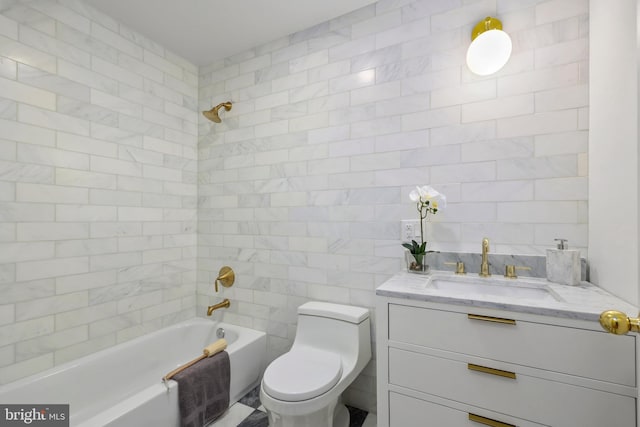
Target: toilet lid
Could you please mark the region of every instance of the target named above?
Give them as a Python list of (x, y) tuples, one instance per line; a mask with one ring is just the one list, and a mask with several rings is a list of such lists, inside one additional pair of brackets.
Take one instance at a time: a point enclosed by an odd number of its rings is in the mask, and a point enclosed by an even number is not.
[(292, 402), (307, 400), (320, 395), (331, 389), (340, 379), (342, 372), (342, 364), (339, 354), (310, 348), (298, 348), (282, 355), (271, 363), (265, 371), (263, 378), (263, 387), (268, 394), (277, 399)]

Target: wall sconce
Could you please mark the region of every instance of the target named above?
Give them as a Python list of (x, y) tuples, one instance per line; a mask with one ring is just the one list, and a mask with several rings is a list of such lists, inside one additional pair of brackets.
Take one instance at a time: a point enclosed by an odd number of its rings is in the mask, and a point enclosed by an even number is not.
[(468, 49), (466, 59), (468, 67), (473, 73), (484, 76), (492, 74), (500, 70), (507, 62), (510, 56), (512, 49), (512, 43), (509, 35), (502, 30), (502, 22), (496, 18), (488, 17), (476, 24), (472, 32), (472, 41)]

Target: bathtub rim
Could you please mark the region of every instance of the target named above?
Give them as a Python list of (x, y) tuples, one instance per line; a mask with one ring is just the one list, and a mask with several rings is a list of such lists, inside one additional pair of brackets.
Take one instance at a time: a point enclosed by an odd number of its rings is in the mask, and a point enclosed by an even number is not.
[[(237, 340), (229, 346), (231, 350), (245, 346), (254, 340), (258, 340), (267, 333), (251, 329), (246, 327), (199, 317), (194, 317), (159, 329), (155, 331), (145, 334), (139, 336), (115, 345), (80, 357), (61, 364), (5, 384), (0, 385), (0, 397), (4, 394), (23, 387), (28, 386), (42, 379), (70, 370), (84, 362), (89, 362), (97, 358), (107, 356), (112, 353), (128, 348), (147, 338), (164, 332), (168, 329), (180, 329), (195, 325), (200, 325), (211, 324), (216, 327), (231, 330), (240, 330), (244, 333), (237, 333)], [(171, 371), (173, 367), (168, 367), (167, 372)], [(199, 354), (194, 354), (193, 358), (199, 356)], [(161, 381), (161, 377), (157, 380)]]

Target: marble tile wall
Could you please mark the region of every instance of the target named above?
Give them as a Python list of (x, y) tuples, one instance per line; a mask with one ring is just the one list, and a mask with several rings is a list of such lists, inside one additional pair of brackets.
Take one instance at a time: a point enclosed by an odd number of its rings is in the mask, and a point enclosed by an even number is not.
[[(483, 236), (491, 238), (493, 254), (544, 255), (556, 237), (564, 237), (587, 256), (588, 0), (381, 0), (371, 6), (200, 68), (199, 73), (199, 109), (205, 109), (224, 101), (233, 101), (233, 108), (217, 126), (199, 116), (199, 174), (198, 313), (223, 296), (232, 299), (232, 307), (218, 315), (228, 321), (269, 332), (268, 352), (271, 359), (288, 349), (294, 337), (297, 305), (312, 299), (374, 307), (374, 288), (402, 267), (400, 219), (416, 219), (415, 208), (407, 196), (414, 186), (428, 184), (447, 195), (448, 204), (426, 227), (431, 249), (447, 252), (479, 252)], [(471, 28), (489, 14), (501, 18), (513, 41), (513, 54), (507, 66), (495, 75), (480, 78), (471, 74), (464, 64)], [(348, 404), (375, 411), (375, 365), (373, 361), (346, 394)], [(238, 272), (236, 285), (212, 297), (211, 284), (220, 266), (229, 264)]]
[(195, 316), (197, 180), (197, 67), (78, 0), (44, 0), (30, 1), (0, 0), (0, 383), (6, 383), (143, 334), (179, 320)]

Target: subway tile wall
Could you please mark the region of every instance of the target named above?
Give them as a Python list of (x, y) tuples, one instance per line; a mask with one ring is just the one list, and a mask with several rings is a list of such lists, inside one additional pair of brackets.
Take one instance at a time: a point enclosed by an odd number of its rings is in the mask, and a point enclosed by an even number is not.
[(78, 0), (42, 0), (32, 1), (0, 0), (0, 383), (6, 383), (196, 315), (197, 120), (198, 68)]
[[(224, 296), (232, 300), (231, 308), (216, 315), (235, 323), (267, 331), (269, 360), (287, 350), (294, 339), (297, 305), (312, 299), (374, 307), (375, 287), (401, 268), (400, 220), (417, 218), (407, 193), (417, 185), (429, 184), (447, 195), (448, 205), (429, 221), (426, 234), (432, 250), (479, 252), (481, 238), (489, 236), (493, 253), (543, 255), (557, 237), (566, 237), (587, 256), (588, 0), (382, 0), (370, 6), (199, 69), (199, 107), (203, 110), (226, 100), (235, 103), (219, 125), (199, 117), (198, 313)], [(464, 63), (472, 26), (488, 15), (498, 16), (513, 39), (513, 55), (504, 69), (491, 77), (471, 75)], [(375, 361), (345, 394), (348, 404), (375, 411)], [(227, 263), (237, 271), (237, 284), (213, 297), (211, 286), (219, 268)]]

